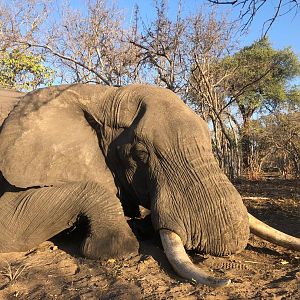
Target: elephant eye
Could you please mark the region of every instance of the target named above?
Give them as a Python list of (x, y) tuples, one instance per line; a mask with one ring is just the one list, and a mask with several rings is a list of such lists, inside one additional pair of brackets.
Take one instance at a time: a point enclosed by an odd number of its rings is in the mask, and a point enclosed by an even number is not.
[(134, 160), (139, 161), (145, 164), (148, 162), (149, 158), (149, 153), (147, 149), (143, 144), (139, 143), (134, 146), (132, 155)]
[(131, 150), (131, 146), (130, 144), (126, 144), (126, 145), (119, 146), (117, 147), (117, 151), (118, 155), (121, 160), (127, 160), (130, 155)]

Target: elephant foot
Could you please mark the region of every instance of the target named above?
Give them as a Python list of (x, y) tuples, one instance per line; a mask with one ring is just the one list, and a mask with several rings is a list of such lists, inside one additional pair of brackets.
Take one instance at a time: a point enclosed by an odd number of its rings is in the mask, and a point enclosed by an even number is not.
[(95, 259), (104, 259), (116, 258), (120, 259), (125, 258), (129, 258), (138, 254), (139, 244), (137, 240), (129, 228), (130, 227), (126, 224), (128, 231), (120, 230), (115, 228), (105, 229), (105, 235), (90, 234), (83, 242), (81, 248), (82, 255), (88, 258)]

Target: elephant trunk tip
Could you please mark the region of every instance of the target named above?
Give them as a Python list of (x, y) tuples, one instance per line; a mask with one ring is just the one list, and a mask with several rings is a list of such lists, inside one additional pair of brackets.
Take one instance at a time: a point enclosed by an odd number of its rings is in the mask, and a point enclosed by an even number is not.
[(196, 267), (192, 262), (188, 256), (185, 250), (181, 239), (176, 233), (166, 229), (162, 229), (159, 231), (163, 247), (168, 260), (178, 275), (194, 283), (206, 285), (212, 287), (223, 287), (229, 285), (231, 281), (230, 279), (221, 279), (213, 277), (204, 271)]

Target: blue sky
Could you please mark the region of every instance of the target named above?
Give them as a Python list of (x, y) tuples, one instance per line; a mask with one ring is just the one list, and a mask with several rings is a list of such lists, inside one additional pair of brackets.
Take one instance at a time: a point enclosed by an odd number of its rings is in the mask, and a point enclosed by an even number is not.
[[(300, 10), (297, 16), (293, 12), (278, 18), (271, 28), (268, 33), (270, 40), (275, 48), (280, 49), (291, 46), (295, 53), (300, 57)], [(274, 8), (274, 5), (277, 1), (268, 0), (269, 4), (265, 5), (257, 15), (250, 28), (248, 35), (240, 38), (242, 45), (248, 45), (261, 36), (263, 24), (266, 20), (272, 16), (272, 12)], [(140, 8), (141, 14), (149, 20), (153, 18), (155, 12), (153, 2), (152, 0), (118, 0), (119, 6), (125, 10), (127, 16), (130, 17), (134, 4), (137, 3)], [(208, 0), (182, 0), (182, 5), (185, 13), (193, 12), (201, 5), (208, 4)], [(219, 11), (231, 11), (229, 14), (233, 20), (238, 17), (239, 7), (233, 8), (229, 6), (220, 6)], [(169, 0), (170, 16), (175, 15), (177, 10), (178, 2), (177, 0)]]
[[(290, 46), (300, 59), (300, 9), (298, 14), (295, 15), (294, 11), (278, 18), (267, 33), (274, 48), (281, 49)], [(241, 46), (250, 45), (253, 41), (258, 39), (261, 35), (264, 22), (272, 16), (276, 3), (280, 0), (268, 0), (262, 8), (253, 21), (247, 35), (240, 36)], [(153, 19), (155, 13), (154, 0), (114, 0), (120, 8), (124, 9), (125, 14), (128, 18), (129, 23), (133, 11), (134, 5), (137, 3), (143, 18), (149, 21)], [(202, 5), (210, 5), (208, 0), (182, 0), (183, 14), (189, 14), (194, 12)], [(226, 5), (219, 5), (219, 11), (228, 13), (232, 20), (237, 20), (239, 12), (239, 7), (233, 7)], [(178, 4), (178, 0), (168, 0), (170, 17), (171, 17), (176, 15)], [(71, 0), (71, 5), (79, 9), (84, 6), (84, 0)]]

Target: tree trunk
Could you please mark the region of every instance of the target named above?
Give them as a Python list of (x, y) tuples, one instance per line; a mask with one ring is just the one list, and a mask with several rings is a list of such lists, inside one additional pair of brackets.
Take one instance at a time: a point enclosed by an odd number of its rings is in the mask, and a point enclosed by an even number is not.
[(242, 159), (242, 163), (243, 171), (248, 171), (251, 167), (251, 134), (250, 122), (252, 114), (247, 111), (246, 113), (242, 113), (243, 121), (243, 125), (241, 131), (241, 143)]

